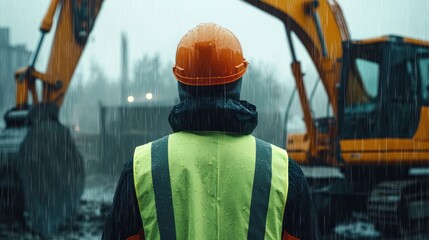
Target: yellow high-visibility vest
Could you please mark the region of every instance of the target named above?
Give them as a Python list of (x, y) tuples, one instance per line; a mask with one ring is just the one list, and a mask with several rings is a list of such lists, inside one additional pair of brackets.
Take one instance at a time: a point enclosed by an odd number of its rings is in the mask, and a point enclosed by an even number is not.
[(135, 189), (146, 239), (281, 239), (283, 218), (287, 198), (288, 186), (288, 159), (286, 151), (249, 135), (238, 135), (219, 132), (178, 132), (136, 148), (134, 155), (134, 164), (133, 169)]

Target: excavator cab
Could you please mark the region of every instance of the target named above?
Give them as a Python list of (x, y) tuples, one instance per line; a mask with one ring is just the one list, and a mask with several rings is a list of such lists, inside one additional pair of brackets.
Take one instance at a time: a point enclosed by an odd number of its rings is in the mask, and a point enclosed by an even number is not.
[[(368, 216), (380, 231), (404, 234), (423, 231), (429, 220), (429, 177), (427, 171), (429, 156), (429, 113), (429, 44), (422, 41), (393, 36), (361, 41), (347, 41), (343, 43), (343, 53), (341, 79), (338, 91), (338, 132), (340, 149), (338, 161), (347, 180), (362, 197), (361, 202), (367, 200), (366, 207)], [(424, 174), (414, 174), (412, 170), (423, 170)]]
[(352, 42), (343, 42), (344, 51), (339, 99), (339, 139), (413, 138), (420, 123), (421, 108), (429, 105), (429, 46), (416, 44), (400, 37), (391, 36), (383, 38)]

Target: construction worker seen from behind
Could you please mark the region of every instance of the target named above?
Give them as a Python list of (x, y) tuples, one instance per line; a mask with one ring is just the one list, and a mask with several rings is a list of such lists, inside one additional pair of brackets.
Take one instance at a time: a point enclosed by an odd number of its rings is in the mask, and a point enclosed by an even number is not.
[(299, 166), (287, 156), (286, 151), (251, 135), (257, 124), (256, 106), (240, 99), (242, 79), (249, 65), (244, 57), (240, 43), (232, 32), (216, 24), (210, 23), (196, 26), (183, 36), (178, 45), (173, 73), (178, 81), (178, 89), (180, 101), (171, 111), (168, 120), (174, 133), (136, 148), (133, 157), (125, 166), (116, 189), (112, 208), (106, 220), (103, 239), (267, 239), (289, 239), (316, 240), (320, 238), (316, 219), (308, 185)]

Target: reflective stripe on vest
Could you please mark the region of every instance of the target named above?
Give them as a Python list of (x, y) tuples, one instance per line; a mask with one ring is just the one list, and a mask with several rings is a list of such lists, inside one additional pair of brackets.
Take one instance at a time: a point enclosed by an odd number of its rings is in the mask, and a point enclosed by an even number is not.
[(281, 239), (283, 218), (288, 188), (288, 162), (287, 155), (284, 150), (248, 135), (244, 136), (214, 132), (195, 133), (183, 132), (178, 132), (165, 137), (154, 142), (136, 148), (134, 155), (134, 182), (145, 234), (145, 239)]

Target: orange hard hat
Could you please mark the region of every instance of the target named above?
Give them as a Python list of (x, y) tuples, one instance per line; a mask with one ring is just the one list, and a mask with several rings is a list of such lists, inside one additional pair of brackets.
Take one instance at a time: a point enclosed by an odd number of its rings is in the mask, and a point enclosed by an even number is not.
[(239, 41), (233, 33), (227, 29), (213, 23), (207, 23), (196, 26), (183, 36), (177, 47), (176, 56), (176, 62), (173, 68), (173, 72), (178, 81), (184, 84), (194, 86), (210, 86), (231, 83), (241, 78), (247, 69), (248, 63), (243, 56), (241, 45)]

